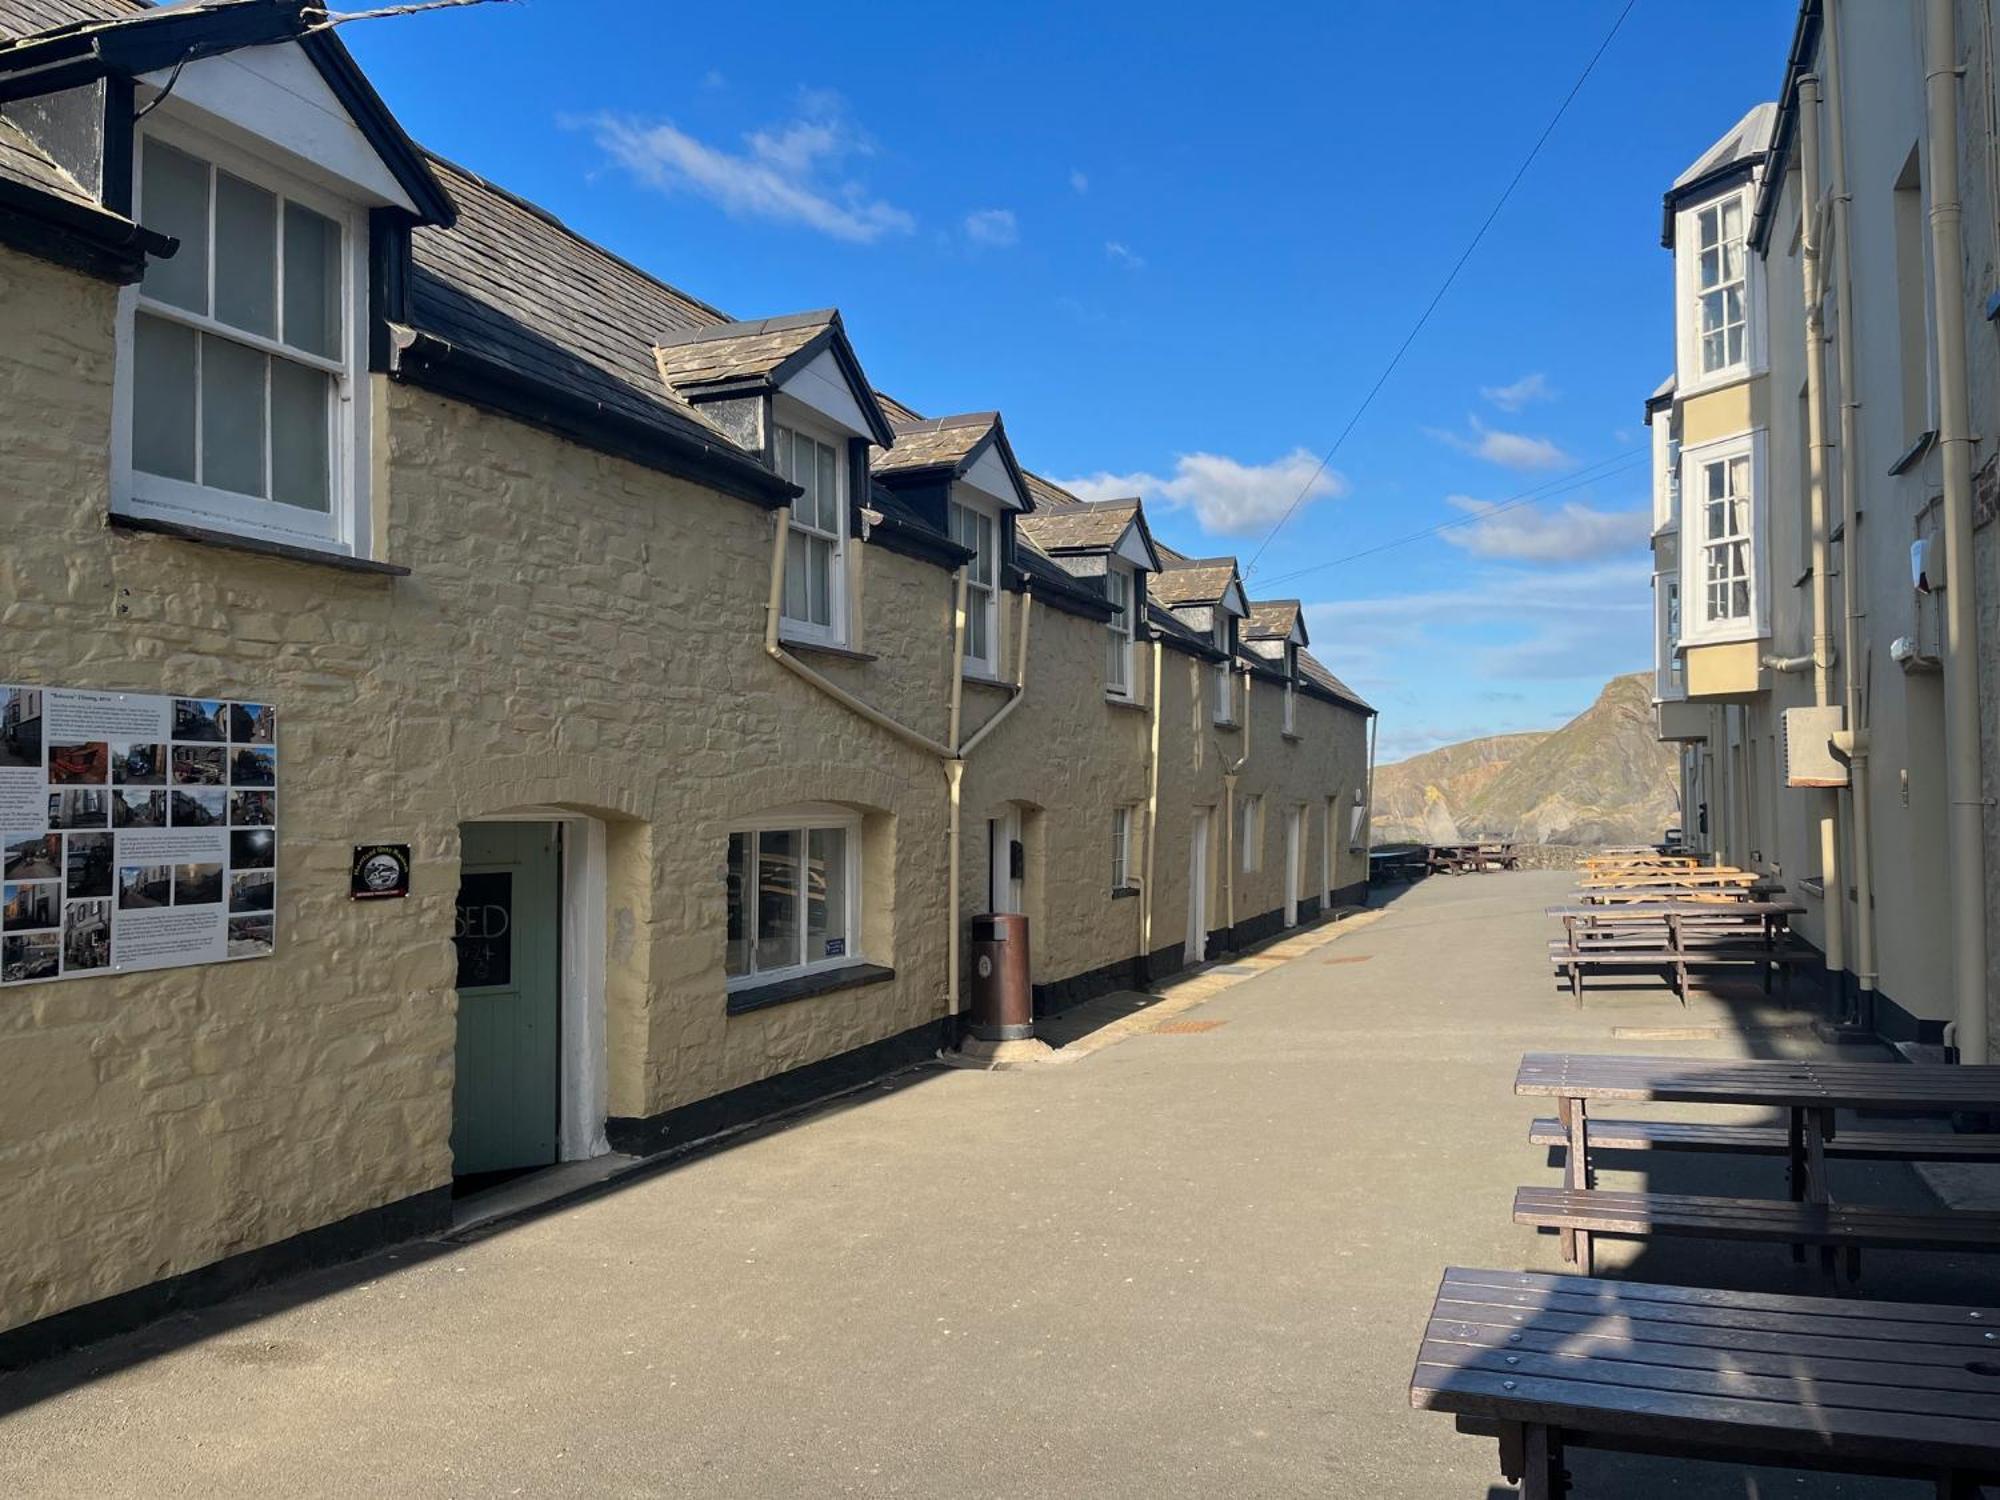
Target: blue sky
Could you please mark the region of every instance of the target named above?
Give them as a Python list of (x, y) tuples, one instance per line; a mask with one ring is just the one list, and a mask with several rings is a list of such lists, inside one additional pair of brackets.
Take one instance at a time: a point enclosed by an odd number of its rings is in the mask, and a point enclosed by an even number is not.
[[(1614, 18), (1623, 0), (1385, 3), (1217, 13), (1211, 6), (661, 6), (646, 0), (518, 0), (348, 27), (343, 36), (412, 134), (691, 293), (743, 318), (838, 305), (874, 382), (926, 413), (999, 408), (1024, 464), (1093, 496), (1143, 492), (1157, 533), (1182, 550), (1250, 558), (1386, 362)], [(1473, 734), (1553, 726), (1585, 706), (1608, 676), (1649, 664), (1643, 400), (1672, 361), (1668, 255), (1658, 247), (1661, 190), (1779, 80), (1796, 7), (1787, 0), (1643, 0), (1401, 367), (1249, 577), (1252, 596), (1303, 598), (1316, 653), (1381, 708), (1384, 760)], [(1546, 486), (1537, 499), (1482, 522), (1477, 509)], [(1467, 523), (1403, 547), (1383, 545), (1454, 518)]]

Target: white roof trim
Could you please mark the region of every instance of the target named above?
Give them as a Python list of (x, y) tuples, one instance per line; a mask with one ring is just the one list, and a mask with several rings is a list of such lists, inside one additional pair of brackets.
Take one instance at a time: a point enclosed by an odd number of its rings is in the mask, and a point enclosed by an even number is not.
[(778, 394), (815, 413), (821, 420), (834, 424), (849, 436), (872, 438), (873, 432), (852, 387), (831, 348), (822, 350), (802, 368), (795, 372), (778, 387)]
[(1232, 581), (1225, 590), (1220, 601), (1220, 607), (1227, 613), (1238, 618), (1246, 618), (1249, 613), (1247, 602), (1239, 583)]

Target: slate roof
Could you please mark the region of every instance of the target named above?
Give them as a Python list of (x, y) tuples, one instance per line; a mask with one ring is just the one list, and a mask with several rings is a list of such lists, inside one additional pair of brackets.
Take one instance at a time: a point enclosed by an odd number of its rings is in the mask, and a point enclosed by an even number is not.
[(1307, 651), (1301, 650), (1297, 656), (1301, 674), (1321, 688), (1357, 708), (1371, 715), (1378, 711), (1357, 694)]
[(1061, 509), (1038, 509), (1035, 513), (1021, 517), (1017, 524), (1021, 532), (1043, 551), (1051, 555), (1069, 552), (1104, 550), (1115, 547), (1137, 515), (1140, 503), (1136, 498), (1087, 504), (1073, 504)]
[(772, 376), (787, 360), (818, 338), (836, 319), (832, 309), (749, 322), (731, 322), (663, 337), (656, 349), (656, 364), (663, 379), (680, 390)]
[(661, 336), (699, 331), (728, 321), (718, 310), (687, 297), (567, 228), (560, 220), (456, 165), (433, 155), (432, 166), (458, 205), (459, 219), (451, 229), (422, 226), (413, 231), (408, 313), (412, 326), (455, 345), (469, 348), (528, 378), (571, 388), (615, 411), (707, 443), (726, 442), (718, 430), (664, 393), (654, 349)]
[(1163, 570), (1152, 577), (1148, 585), (1149, 594), (1157, 602), (1170, 606), (1214, 603), (1220, 600), (1236, 576), (1235, 558), (1190, 559), (1173, 553), (1170, 557), (1163, 548)]
[(1039, 597), (1050, 597), (1050, 602), (1069, 611), (1107, 621), (1119, 612), (1110, 602), (1104, 591), (1101, 579), (1085, 579), (1074, 576), (1037, 548), (1017, 536), (1014, 565), (1028, 578), (1030, 590)]
[(9, 121), (0, 118), (0, 177), (53, 194), (84, 207), (97, 208), (96, 200), (64, 170), (42, 152), (31, 140)]
[(1769, 148), (1779, 105), (1774, 101), (1766, 101), (1755, 106), (1679, 175), (1672, 184), (1674, 189), (1681, 189), (1748, 159), (1762, 155)]
[(1240, 629), (1243, 638), (1255, 640), (1286, 639), (1300, 623), (1302, 608), (1301, 602), (1295, 599), (1252, 602), (1246, 619)]
[(876, 474), (902, 474), (931, 469), (959, 469), (987, 437), (1000, 419), (997, 412), (966, 413), (931, 419), (900, 419), (890, 412), (895, 438), (895, 446), (886, 450), (877, 449), (871, 456), (871, 467)]

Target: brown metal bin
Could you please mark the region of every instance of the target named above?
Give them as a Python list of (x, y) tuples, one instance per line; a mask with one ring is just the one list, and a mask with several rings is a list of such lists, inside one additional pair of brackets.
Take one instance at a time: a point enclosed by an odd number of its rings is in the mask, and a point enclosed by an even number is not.
[(1018, 912), (975, 915), (971, 920), (972, 960), (969, 1025), (970, 1036), (983, 1041), (1006, 1041), (1032, 1038), (1034, 1032), (1027, 918)]

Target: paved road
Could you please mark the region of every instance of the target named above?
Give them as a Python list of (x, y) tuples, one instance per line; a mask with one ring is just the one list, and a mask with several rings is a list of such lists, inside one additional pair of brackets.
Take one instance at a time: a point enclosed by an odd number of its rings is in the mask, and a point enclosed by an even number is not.
[[(578, 1207), (462, 1245), (426, 1246), (247, 1299), (1, 1383), (0, 1496), (317, 1495), (1371, 1497), (1485, 1500), (1498, 1477), (1491, 1446), (1405, 1404), (1415, 1338), (1446, 1263), (1555, 1268), (1554, 1244), (1508, 1221), (1513, 1187), (1558, 1176), (1523, 1138), (1534, 1104), (1511, 1097), (1514, 1062), (1530, 1047), (1771, 1055), (1813, 1050), (1792, 1013), (1751, 994), (1683, 1009), (1659, 988), (1605, 994), (1580, 1013), (1558, 997), (1546, 971), (1540, 910), (1569, 886), (1567, 874), (1438, 878), (1397, 897), (1384, 916), (1175, 1018), (1221, 1025), (1133, 1037), (1067, 1066), (992, 1075), (931, 1068)], [(1921, 1496), (1927, 1489), (1579, 1456), (1584, 1496)], [(1800, 1286), (1782, 1249), (1647, 1251), (1637, 1274), (1782, 1290)], [(1990, 1269), (1934, 1259), (1882, 1257), (1870, 1275), (1910, 1296), (2000, 1302)], [(1658, 1169), (1659, 1185), (1781, 1194), (1776, 1165), (1696, 1159)], [(1714, 1039), (1633, 1040), (1613, 1028), (1714, 1026)], [(1917, 1179), (1897, 1169), (1866, 1184), (1877, 1196), (1921, 1202)]]

